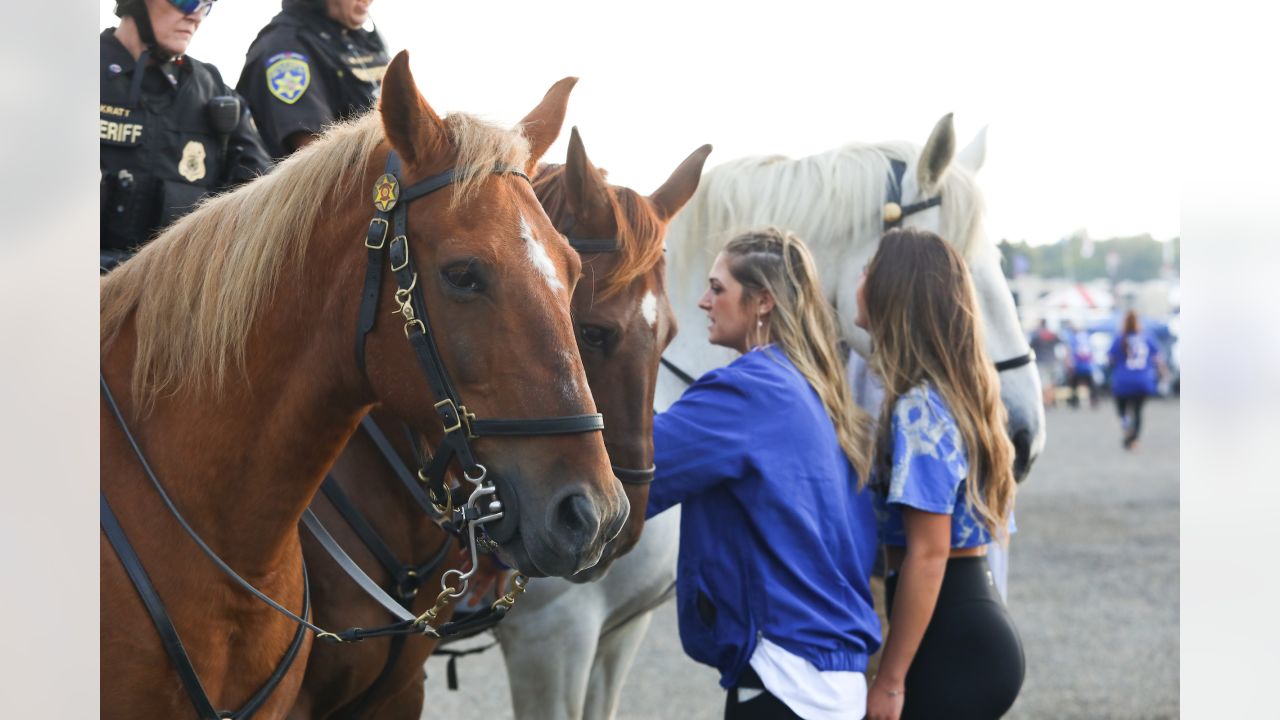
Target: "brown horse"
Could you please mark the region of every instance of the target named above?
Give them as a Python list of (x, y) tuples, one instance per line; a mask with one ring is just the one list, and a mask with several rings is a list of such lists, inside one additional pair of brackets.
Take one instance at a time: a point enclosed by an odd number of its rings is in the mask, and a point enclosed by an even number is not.
[[(368, 337), (363, 372), (354, 351), (373, 188), (394, 149), (405, 186), (453, 168), (455, 181), (407, 207), (408, 258), (422, 274), (416, 279), (443, 363), (470, 411), (480, 418), (583, 415), (594, 412), (568, 308), (581, 260), (554, 228), (524, 178), (496, 168), (532, 169), (559, 133), (573, 79), (558, 82), (522, 123), (523, 132), (501, 130), (462, 113), (441, 120), (420, 96), (402, 52), (385, 73), (380, 109), (336, 128), (262, 178), (205, 203), (101, 281), (101, 368), (150, 467), (195, 532), (236, 572), (287, 609), (300, 613), (304, 592), (298, 520), (359, 421), (375, 404), (387, 408), (436, 444), (445, 438), (432, 390), (390, 308), (398, 278), (382, 277), (378, 321)], [(106, 402), (101, 413), (101, 486), (164, 604), (213, 706), (238, 708), (271, 676), (295, 635), (295, 624), (228, 580), (183, 531), (149, 482)], [(481, 438), (473, 444), (508, 511), (499, 528), (502, 558), (526, 573), (568, 575), (594, 563), (626, 519), (628, 504), (616, 482), (599, 432), (520, 438)], [(193, 707), (115, 550), (104, 540), (101, 547), (101, 706), (103, 717), (192, 717)], [(310, 649), (310, 637), (256, 718), (280, 718), (293, 706)]]
[[(544, 165), (533, 180), (536, 193), (548, 214), (583, 256), (583, 276), (571, 297), (578, 342), (592, 393), (606, 420), (604, 435), (610, 458), (620, 476), (634, 512), (598, 564), (573, 576), (574, 581), (588, 580), (636, 543), (642, 527), (649, 486), (643, 482), (653, 461), (652, 434), (653, 396), (661, 353), (677, 332), (665, 291), (664, 237), (667, 223), (695, 191), (710, 145), (701, 147), (685, 160), (656, 192), (646, 197), (626, 187), (608, 185), (604, 173), (591, 164), (576, 128), (571, 134), (566, 165)], [(438, 641), (420, 636), (398, 640), (371, 639), (352, 646), (318, 646), (313, 650), (293, 718), (419, 718), (424, 703), (423, 666)], [(393, 567), (433, 566), (430, 576), (412, 578), (423, 589), (409, 601), (413, 612), (422, 613), (434, 603), (443, 572), (463, 564), (448, 533), (430, 523), (366, 431), (353, 437), (330, 473), (342, 492), (398, 561)], [(316, 542), (304, 537), (318, 621), (383, 623), (385, 612), (354, 585)], [(373, 578), (395, 595), (405, 577), (393, 577), (324, 494), (312, 506), (341, 544)], [(413, 450), (397, 419), (377, 409), (371, 414), (406, 467), (413, 467)]]

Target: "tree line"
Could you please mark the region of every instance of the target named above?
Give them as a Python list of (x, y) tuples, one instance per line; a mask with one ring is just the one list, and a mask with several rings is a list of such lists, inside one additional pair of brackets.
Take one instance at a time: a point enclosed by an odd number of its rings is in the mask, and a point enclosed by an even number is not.
[(1030, 245), (1025, 241), (1011, 242), (1002, 239), (999, 245), (1006, 277), (1028, 274), (1052, 278), (1065, 278), (1083, 281), (1103, 279), (1143, 281), (1163, 277), (1166, 266), (1176, 276), (1180, 271), (1180, 236), (1164, 242), (1155, 240), (1148, 234), (1131, 237), (1119, 237), (1102, 240), (1090, 240), (1077, 233), (1056, 243), (1044, 245)]

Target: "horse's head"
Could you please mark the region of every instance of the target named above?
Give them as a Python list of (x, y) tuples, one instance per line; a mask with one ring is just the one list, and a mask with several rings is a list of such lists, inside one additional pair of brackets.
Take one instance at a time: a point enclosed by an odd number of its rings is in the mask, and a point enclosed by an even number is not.
[(588, 157), (576, 127), (572, 130), (565, 166), (545, 166), (534, 181), (535, 189), (547, 212), (583, 258), (583, 276), (572, 296), (572, 306), (578, 344), (596, 404), (605, 417), (605, 441), (614, 470), (627, 494), (633, 512), (598, 564), (571, 577), (581, 583), (600, 577), (615, 558), (631, 550), (642, 532), (653, 463), (652, 427), (654, 394), (661, 355), (676, 334), (676, 321), (666, 291), (664, 241), (667, 225), (696, 189), (710, 146), (704, 145), (684, 160), (660, 188), (647, 197), (625, 187), (611, 185)]
[[(398, 202), (407, 203), (402, 231), (392, 222), (387, 238), (391, 271), (406, 249), (417, 278), (406, 284), (398, 273), (383, 278), (376, 326), (367, 338), (365, 372), (369, 387), (382, 406), (419, 428), (437, 449), (447, 444), (442, 424), (460, 424), (470, 444), (487, 480), (493, 481), (504, 516), (483, 526), (502, 549), (503, 559), (528, 575), (568, 575), (597, 562), (606, 542), (618, 534), (628, 514), (628, 502), (613, 476), (600, 432), (574, 431), (526, 436), (483, 430), (486, 420), (582, 416), (596, 412), (577, 346), (569, 301), (581, 272), (581, 260), (547, 218), (526, 178), (509, 170), (529, 172), (558, 135), (574, 78), (556, 83), (515, 132), (498, 129), (465, 114), (439, 118), (416, 88), (403, 51), (390, 63), (383, 81), (379, 111), (388, 146), (400, 158)], [(440, 409), (419, 348), (405, 341), (407, 336), (434, 336), (441, 364), (463, 407)], [(454, 181), (414, 200), (410, 188), (451, 169)], [(368, 172), (363, 208), (384, 169), (378, 161)], [(404, 308), (403, 300), (420, 296), (423, 307)], [(404, 292), (413, 283), (419, 296)], [(405, 316), (398, 321), (391, 314), (397, 309)], [(489, 497), (479, 509), (489, 513)]]
[[(1001, 256), (986, 239), (981, 225), (983, 204), (974, 177), (984, 162), (986, 134), (985, 127), (971, 143), (957, 154), (952, 115), (948, 114), (938, 122), (914, 163), (909, 164), (903, 177), (901, 207), (906, 208), (940, 195), (943, 203), (903, 217), (902, 223), (932, 231), (958, 245), (965, 256), (973, 278), (986, 335), (988, 355), (997, 363), (1026, 356), (1029, 350), (1007, 282), (1001, 269)], [(1045, 445), (1045, 418), (1039, 377), (1032, 362), (999, 371), (1002, 399), (1008, 411), (1008, 432), (1015, 449), (1015, 477), (1021, 482)]]

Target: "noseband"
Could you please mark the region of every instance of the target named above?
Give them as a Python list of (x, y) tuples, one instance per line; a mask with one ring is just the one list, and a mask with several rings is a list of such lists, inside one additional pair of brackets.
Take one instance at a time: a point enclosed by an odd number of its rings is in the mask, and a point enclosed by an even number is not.
[[(477, 419), (461, 401), (441, 358), (430, 323), (422, 287), (408, 246), (407, 208), (410, 203), (451, 185), (456, 179), (454, 168), (402, 188), (399, 178), (400, 159), (393, 150), (388, 155), (384, 174), (377, 179), (373, 192), (374, 216), (370, 222), (365, 240), (368, 258), (355, 348), (359, 368), (365, 371), (364, 350), (368, 334), (374, 327), (386, 251), (397, 286), (393, 297), (404, 320), (403, 330), (436, 400), (433, 404), (445, 435), (435, 454), (419, 473), (434, 504), (460, 528), (503, 518), (503, 509), (491, 481), (487, 481), (487, 469), (478, 462), (470, 441), (485, 436), (525, 437), (583, 433), (604, 430), (601, 413), (526, 419)], [(462, 508), (453, 508), (453, 498), (445, 482), (445, 473), (455, 458), (460, 462), (464, 477), (478, 487)], [(517, 176), (527, 182), (530, 178), (515, 168), (496, 167), (493, 174)], [(482, 497), (491, 497), (485, 515), (476, 504)]]

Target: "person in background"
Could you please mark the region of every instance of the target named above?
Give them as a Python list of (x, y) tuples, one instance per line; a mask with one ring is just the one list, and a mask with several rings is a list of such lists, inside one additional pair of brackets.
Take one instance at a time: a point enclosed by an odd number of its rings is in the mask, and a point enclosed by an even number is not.
[(1087, 331), (1075, 328), (1071, 323), (1067, 321), (1064, 332), (1068, 353), (1068, 382), (1071, 392), (1068, 402), (1072, 408), (1078, 408), (1080, 403), (1078, 394), (1079, 386), (1084, 385), (1088, 390), (1090, 408), (1096, 408), (1098, 404), (1098, 395), (1093, 376), (1094, 368), (1090, 338)]
[(886, 393), (874, 444), (872, 486), (876, 492), (881, 541), (886, 547), (886, 593), (890, 624), (878, 672), (868, 691), (867, 717), (873, 720), (905, 718), (998, 718), (1011, 707), (1021, 689), (1026, 667), (1020, 639), (995, 586), (985, 555), (989, 542), (1006, 542), (1016, 489), (1012, 468), (1013, 447), (1005, 432), (1006, 418), (994, 365), (986, 353), (973, 284), (964, 261), (953, 248), (933, 233), (910, 228), (887, 232), (858, 287), (858, 326), (869, 331), (873, 340), (871, 361)]
[(655, 476), (646, 513), (650, 517), (676, 504), (683, 504), (676, 589), (680, 634), (684, 649), (693, 660), (716, 667), (727, 690), (725, 718), (862, 719), (866, 700), (865, 668), (869, 655), (879, 647), (880, 633), (868, 582), (876, 550), (875, 517), (869, 493), (861, 489), (868, 464), (869, 418), (852, 402), (837, 348), (834, 313), (823, 296), (813, 257), (795, 235), (771, 228), (735, 236), (717, 257), (699, 305), (709, 316), (709, 341), (742, 353), (733, 363), (706, 373), (654, 422)]
[(1058, 368), (1057, 349), (1062, 342), (1057, 334), (1050, 330), (1046, 319), (1041, 319), (1037, 328), (1030, 336), (1029, 343), (1035, 355), (1037, 368), (1041, 379), (1044, 406), (1048, 408), (1056, 406), (1057, 366)]
[(166, 226), (192, 209), (203, 197), (267, 172), (272, 163), (255, 128), (246, 103), (224, 82), (216, 68), (184, 54), (214, 4), (211, 0), (120, 0), (115, 7), (120, 26), (104, 30), (100, 36), (101, 89), (100, 94), (100, 267), (103, 273), (127, 258)]
[(1108, 354), (1112, 369), (1111, 374), (1112, 391), (1121, 423), (1123, 447), (1127, 450), (1135, 449), (1141, 428), (1142, 410), (1146, 397), (1156, 394), (1159, 376), (1162, 371), (1158, 348), (1154, 340), (1142, 332), (1136, 312), (1130, 309), (1125, 315), (1121, 334), (1114, 341)]
[(247, 51), (246, 60), (237, 88), (248, 100), (271, 155), (279, 160), (312, 141), (326, 126), (359, 115), (375, 104), (389, 59), (383, 39), (376, 30), (364, 30), (372, 0), (283, 0), (282, 9), (260, 32)]

